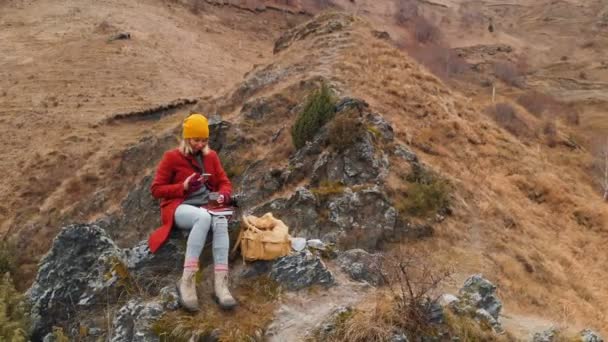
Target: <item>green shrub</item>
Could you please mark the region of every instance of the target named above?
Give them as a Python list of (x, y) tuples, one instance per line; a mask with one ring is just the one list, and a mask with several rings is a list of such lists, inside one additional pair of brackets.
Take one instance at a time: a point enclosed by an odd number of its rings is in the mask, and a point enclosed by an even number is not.
[(319, 89), (315, 90), (308, 98), (303, 109), (298, 116), (294, 125), (291, 131), (293, 144), (298, 149), (304, 146), (307, 141), (311, 140), (321, 127), (330, 120), (332, 119), (335, 112), (335, 99), (329, 87), (324, 82)]
[(23, 342), (27, 341), (28, 319), (25, 306), (22, 295), (15, 289), (9, 273), (5, 273), (0, 282), (0, 341)]
[(443, 208), (448, 207), (449, 203), (450, 186), (447, 180), (442, 179), (434, 173), (419, 165), (415, 165), (412, 171), (406, 178), (409, 183), (407, 190), (407, 197), (398, 199), (395, 204), (396, 207), (400, 212), (415, 216), (423, 217), (434, 213)]

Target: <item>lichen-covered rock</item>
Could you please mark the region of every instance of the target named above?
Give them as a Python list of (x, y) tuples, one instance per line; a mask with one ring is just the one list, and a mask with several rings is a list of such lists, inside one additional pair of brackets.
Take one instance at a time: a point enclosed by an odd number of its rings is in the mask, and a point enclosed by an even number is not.
[(533, 337), (532, 342), (554, 342), (557, 337), (559, 331), (555, 326), (554, 328), (553, 326), (548, 329), (541, 332), (536, 332)]
[(498, 333), (502, 333), (505, 331), (504, 330), (501, 325), (497, 320), (496, 318), (492, 316), (489, 312), (484, 309), (477, 309), (475, 312), (475, 319), (476, 319), (484, 325), (488, 327), (493, 329), (493, 330)]
[(87, 308), (93, 305), (104, 303), (108, 300), (113, 300), (121, 286), (121, 271), (126, 267), (122, 263), (122, 251), (108, 236), (104, 230), (95, 225), (67, 225), (54, 240), (51, 250), (42, 259), (37, 276), (33, 284), (26, 294), (31, 304), (32, 330), (34, 340), (39, 340), (49, 332), (55, 323), (68, 321), (79, 308)]
[(289, 228), (291, 236), (295, 236), (309, 238), (318, 238), (320, 234), (320, 228), (317, 223), (319, 216), (317, 209), (318, 201), (311, 191), (303, 187), (299, 187), (288, 199), (282, 198), (278, 198), (252, 210), (254, 215), (260, 216), (267, 212), (272, 212), (274, 216), (283, 221)]
[(271, 266), (270, 277), (289, 290), (299, 290), (314, 285), (322, 285), (329, 286), (334, 284), (335, 280), (333, 275), (327, 268), (319, 256), (313, 254), (308, 251), (304, 251), (299, 253), (294, 254), (280, 258)]
[(152, 342), (161, 340), (156, 336), (152, 330), (153, 323), (161, 317), (164, 312), (162, 303), (155, 301), (145, 302), (139, 299), (132, 299), (119, 310), (113, 321), (113, 325), (112, 342)]
[[(383, 236), (392, 234), (396, 221), (397, 213), (379, 187), (366, 188), (355, 192), (348, 188), (345, 189), (343, 193), (329, 200), (328, 205), (329, 212), (328, 221), (336, 225), (340, 232), (340, 243), (346, 247), (357, 247), (369, 250), (378, 248), (382, 240)], [(360, 235), (364, 235), (359, 238), (356, 238)]]
[(179, 295), (177, 291), (177, 287), (174, 285), (168, 285), (161, 289), (159, 295), (159, 301), (166, 310), (172, 311), (176, 310), (180, 307), (179, 300)]
[(353, 249), (338, 254), (337, 261), (343, 271), (347, 273), (354, 281), (365, 281), (372, 285), (376, 286), (383, 285), (385, 282), (382, 273), (382, 255), (378, 254), (371, 254), (361, 249)]
[(397, 156), (404, 159), (405, 160), (412, 163), (416, 163), (418, 162), (418, 158), (416, 154), (407, 147), (404, 145), (398, 145), (395, 147), (394, 154)]
[(480, 274), (476, 274), (468, 278), (459, 292), (459, 299), (462, 304), (471, 306), (476, 309), (483, 309), (489, 313), (494, 319), (498, 319), (502, 306), (501, 302), (496, 295), (496, 286)]
[[(166, 286), (173, 284), (182, 268), (185, 251), (185, 243), (186, 237), (179, 238), (181, 231), (175, 230), (172, 235), (174, 237), (166, 241), (161, 248), (155, 253), (151, 253), (149, 249), (146, 241), (142, 241), (133, 247), (124, 251), (125, 255), (125, 262), (132, 276), (141, 281), (138, 282), (145, 292), (150, 293), (157, 294), (160, 289)], [(146, 281), (146, 279), (154, 279), (154, 282)]]
[(604, 341), (602, 337), (597, 333), (594, 331), (590, 329), (584, 329), (579, 333), (582, 342), (602, 342)]

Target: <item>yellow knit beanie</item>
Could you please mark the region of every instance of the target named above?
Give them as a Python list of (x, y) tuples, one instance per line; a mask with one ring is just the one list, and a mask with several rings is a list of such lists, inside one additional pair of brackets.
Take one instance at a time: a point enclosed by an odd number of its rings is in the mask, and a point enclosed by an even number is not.
[(208, 121), (206, 117), (200, 114), (192, 114), (186, 118), (183, 123), (183, 139), (196, 138), (209, 138), (209, 132)]

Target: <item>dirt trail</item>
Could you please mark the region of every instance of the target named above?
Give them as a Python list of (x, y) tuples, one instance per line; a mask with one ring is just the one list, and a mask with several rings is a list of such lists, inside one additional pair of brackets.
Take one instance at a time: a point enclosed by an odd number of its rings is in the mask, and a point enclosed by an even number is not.
[(337, 285), (333, 286), (328, 289), (321, 288), (316, 291), (301, 291), (294, 293), (287, 293), (280, 306), (275, 313), (276, 320), (272, 322), (268, 329), (267, 337), (269, 341), (275, 342), (292, 341), (302, 341), (309, 337), (312, 330), (319, 327), (323, 322), (327, 321), (329, 315), (339, 307), (354, 306), (368, 294), (372, 287), (365, 283), (352, 282), (347, 275), (336, 269), (330, 269), (336, 278)]

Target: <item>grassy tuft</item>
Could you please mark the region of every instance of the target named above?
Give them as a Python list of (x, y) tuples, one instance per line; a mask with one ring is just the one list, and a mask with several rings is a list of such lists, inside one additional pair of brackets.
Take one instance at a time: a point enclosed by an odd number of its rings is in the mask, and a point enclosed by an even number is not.
[(339, 115), (334, 119), (329, 127), (329, 139), (330, 143), (336, 150), (341, 151), (346, 149), (356, 142), (357, 138), (365, 134), (365, 129), (360, 121), (352, 115), (345, 113), (340, 115)]
[(311, 191), (317, 198), (321, 200), (325, 200), (331, 196), (340, 194), (344, 192), (345, 186), (338, 182), (333, 182), (326, 180), (320, 181), (319, 187), (311, 189)]
[(160, 337), (160, 341), (176, 341), (203, 340), (207, 338), (222, 341), (256, 341), (260, 340), (267, 326), (273, 319), (278, 299), (281, 294), (281, 288), (276, 282), (266, 276), (261, 276), (239, 284), (233, 292), (240, 305), (233, 312), (226, 312), (220, 309), (217, 304), (213, 302), (208, 294), (199, 294), (199, 301), (203, 310), (195, 315), (184, 314), (180, 311), (168, 313), (155, 323), (152, 328), (155, 334)]
[(27, 312), (23, 298), (23, 297), (15, 288), (9, 273), (5, 273), (0, 280), (0, 340), (2, 341), (23, 342), (27, 341), (27, 334), (29, 323), (26, 312)]

